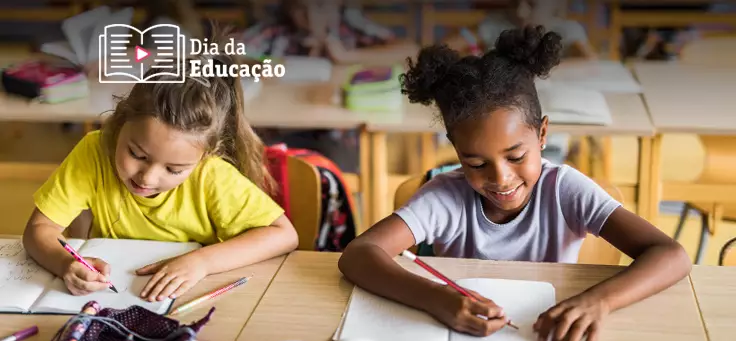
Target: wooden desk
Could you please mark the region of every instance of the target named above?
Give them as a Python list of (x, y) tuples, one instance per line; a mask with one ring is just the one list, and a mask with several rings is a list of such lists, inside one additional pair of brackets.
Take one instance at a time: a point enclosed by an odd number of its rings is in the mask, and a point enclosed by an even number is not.
[[(716, 185), (700, 184), (662, 183), (661, 174), (661, 133), (688, 133), (704, 135), (736, 135), (736, 117), (733, 113), (736, 106), (736, 68), (711, 67), (702, 65), (691, 65), (674, 62), (646, 62), (634, 64), (634, 71), (643, 88), (643, 96), (649, 110), (657, 135), (653, 138), (651, 150), (651, 187), (649, 191), (652, 195), (649, 205), (650, 217), (656, 217), (658, 213), (658, 204), (660, 200), (735, 203), (736, 185)], [(709, 146), (705, 145), (707, 154)]]
[[(247, 284), (228, 294), (226, 299), (219, 298), (202, 304), (196, 308), (183, 313), (176, 317), (183, 323), (189, 323), (204, 316), (211, 306), (216, 307), (212, 320), (206, 325), (201, 334), (201, 340), (235, 340), (242, 328), (248, 320), (282, 263), (286, 257), (282, 256), (267, 261), (238, 269), (225, 273), (209, 276), (175, 302), (174, 308), (204, 294), (233, 282), (239, 278), (253, 274), (254, 276)], [(69, 315), (34, 315), (0, 314), (0, 335), (5, 336), (31, 325), (39, 325), (39, 334), (33, 339), (44, 340), (50, 340), (71, 316)]]
[[(237, 341), (257, 340), (261, 341), (278, 340), (325, 341), (330, 339), (338, 326), (352, 288), (351, 284), (342, 277), (337, 267), (337, 261), (340, 255), (336, 253), (294, 252), (288, 256), (281, 269), (243, 330)], [(690, 282), (687, 278), (659, 294), (610, 315), (605, 322), (601, 340), (689, 340), (706, 340), (691, 288)], [(455, 259), (427, 258), (428, 262), (452, 278), (483, 277), (548, 281), (555, 286), (558, 301), (568, 298), (613, 275), (624, 268), (619, 267), (567, 264), (545, 264), (518, 262), (501, 262)], [(415, 265), (398, 259), (404, 266), (422, 275), (430, 276)]]
[[(386, 161), (388, 147), (386, 143), (386, 133), (407, 132), (423, 132), (444, 133), (444, 128), (438, 118), (438, 111), (418, 104), (407, 104), (405, 114), (397, 121), (386, 122), (378, 118), (371, 119), (366, 127), (369, 134), (372, 161), (371, 172), (371, 188), (372, 210), (371, 223), (375, 223), (386, 216), (391, 212), (392, 203), (386, 200), (389, 196), (389, 177)], [(644, 170), (648, 170), (651, 140), (655, 132), (644, 104), (639, 95), (633, 94), (605, 94), (612, 114), (613, 123), (607, 126), (593, 125), (563, 125), (550, 122), (550, 133), (566, 133), (576, 135), (632, 135), (640, 138), (640, 155), (639, 166)], [(635, 196), (647, 198), (647, 194), (643, 189), (649, 189), (647, 172), (640, 172), (640, 179), (636, 188), (621, 189), (626, 193), (625, 197), (634, 198), (633, 191), (637, 192)], [(638, 210), (642, 216), (647, 216), (643, 208)]]
[(733, 335), (736, 334), (736, 324), (734, 324), (734, 317), (736, 317), (736, 268), (732, 267), (700, 266), (695, 266), (690, 275), (696, 298), (707, 334), (710, 341), (720, 341), (733, 340)]

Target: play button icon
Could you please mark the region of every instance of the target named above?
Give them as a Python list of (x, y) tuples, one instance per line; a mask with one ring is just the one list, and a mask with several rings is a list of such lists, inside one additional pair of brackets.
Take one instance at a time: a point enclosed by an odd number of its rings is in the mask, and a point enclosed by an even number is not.
[(135, 51), (135, 56), (136, 62), (139, 62), (149, 56), (151, 54), (146, 50), (144, 49), (139, 46), (136, 46)]

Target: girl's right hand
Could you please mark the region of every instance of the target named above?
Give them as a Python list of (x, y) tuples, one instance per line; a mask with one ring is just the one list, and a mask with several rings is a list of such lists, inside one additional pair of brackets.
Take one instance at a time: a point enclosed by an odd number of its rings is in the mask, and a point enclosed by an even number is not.
[(454, 289), (444, 284), (434, 299), (429, 312), (432, 315), (438, 320), (456, 331), (482, 337), (490, 335), (503, 328), (508, 321), (502, 309), (492, 301), (471, 290), (465, 289), (479, 299), (476, 301), (461, 294)]
[(80, 262), (76, 261), (72, 261), (68, 266), (62, 277), (68, 290), (74, 295), (80, 296), (103, 290), (108, 290), (109, 286), (107, 282), (107, 277), (110, 273), (110, 267), (107, 263), (100, 259), (94, 258), (85, 258), (86, 261), (100, 272), (99, 274), (92, 271)]

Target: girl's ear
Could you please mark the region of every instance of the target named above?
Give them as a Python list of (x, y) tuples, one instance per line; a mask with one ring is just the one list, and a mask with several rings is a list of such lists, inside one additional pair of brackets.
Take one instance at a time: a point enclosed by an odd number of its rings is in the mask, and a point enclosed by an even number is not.
[(543, 116), (542, 121), (540, 128), (539, 135), (540, 149), (542, 146), (546, 146), (547, 134), (548, 125), (549, 119), (547, 115)]

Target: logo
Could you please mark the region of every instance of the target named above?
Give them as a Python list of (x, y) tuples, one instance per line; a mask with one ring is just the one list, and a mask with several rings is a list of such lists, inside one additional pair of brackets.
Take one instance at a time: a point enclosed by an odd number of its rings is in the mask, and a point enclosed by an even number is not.
[[(99, 36), (100, 55), (99, 72), (99, 83), (183, 83), (185, 79), (185, 37), (181, 34), (179, 26), (168, 24), (160, 24), (152, 26), (142, 31), (129, 25), (123, 24), (111, 24), (104, 27), (104, 33)], [(146, 76), (148, 65), (157, 71)], [(139, 37), (134, 37), (132, 31), (137, 32)], [(142, 46), (151, 46), (146, 49)]]

